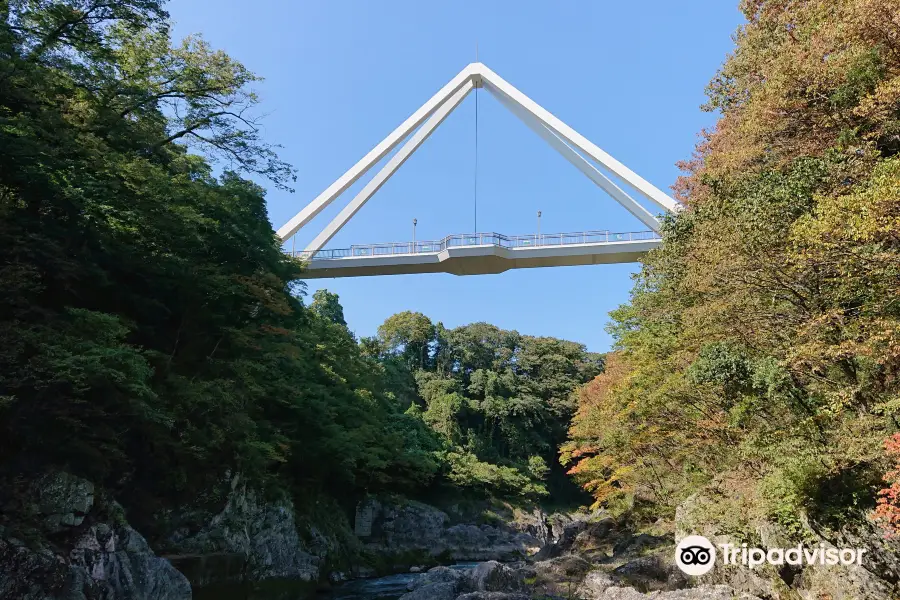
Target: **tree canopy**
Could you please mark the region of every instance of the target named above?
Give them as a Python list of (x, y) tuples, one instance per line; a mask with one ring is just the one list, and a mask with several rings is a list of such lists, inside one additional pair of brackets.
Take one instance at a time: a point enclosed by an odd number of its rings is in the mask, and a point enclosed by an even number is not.
[(663, 246), (646, 259), (630, 301), (612, 315), (617, 351), (603, 377), (580, 392), (580, 407), (562, 458), (601, 504), (646, 502), (656, 510), (671, 511), (684, 497), (707, 485), (724, 526), (739, 530), (751, 517), (763, 515), (800, 529), (803, 514), (837, 521), (874, 504), (881, 474), (887, 469), (881, 441), (896, 431), (900, 391), (900, 236), (900, 4), (895, 0), (833, 0), (827, 1), (746, 0), (741, 4), (748, 22), (735, 34), (736, 48), (708, 88), (709, 108), (720, 113), (715, 129), (705, 132), (676, 189), (687, 210), (666, 221)]
[(563, 496), (567, 495), (567, 483), (555, 460), (558, 445), (565, 439), (566, 427), (574, 409), (573, 391), (602, 370), (602, 357), (586, 351), (583, 345), (553, 338), (526, 336), (485, 323), (476, 323), (449, 329), (420, 313), (404, 312), (391, 317), (378, 329), (378, 339), (373, 342), (381, 361), (392, 373), (396, 388), (406, 390), (404, 396), (410, 403), (409, 413), (418, 417), (440, 436), (445, 448), (441, 455), (448, 479), (456, 485), (498, 495), (539, 497), (548, 494), (548, 485)]
[(324, 488), (338, 495), (380, 489), (416, 489), (432, 479), (437, 470), (427, 427), (404, 413), (383, 384), (380, 367), (368, 359), (346, 327), (336, 296), (316, 293), (310, 307), (302, 303), (301, 265), (284, 254), (267, 218), (264, 190), (245, 176), (267, 176), (277, 186), (289, 186), (294, 172), (260, 136), (255, 113), (258, 100), (249, 87), (258, 78), (239, 63), (195, 36), (176, 44), (170, 40), (165, 13), (157, 1), (23, 0), (2, 3), (0, 26), (0, 344), (0, 451), (4, 475), (62, 467), (108, 487), (131, 508), (155, 509), (158, 505), (196, 496), (232, 471), (257, 479), (257, 484), (293, 488)]
[(298, 492), (318, 490), (350, 503), (367, 492), (417, 493), (439, 481), (484, 493), (535, 497), (545, 493), (557, 444), (563, 439), (574, 388), (599, 372), (599, 359), (572, 342), (524, 336), (481, 323), (449, 330), (418, 313), (400, 313), (385, 321), (376, 339), (357, 340), (348, 328), (337, 294), (319, 289), (306, 304), (301, 264), (285, 254), (267, 218), (264, 189), (248, 177), (266, 177), (275, 186), (288, 188), (295, 172), (260, 135), (253, 72), (196, 36), (174, 43), (161, 4), (153, 0), (117, 2), (20, 0), (2, 4), (0, 28), (0, 356), (0, 477), (26, 476), (59, 467), (98, 482), (118, 497), (138, 522), (180, 502), (192, 501), (237, 472), (257, 486)]

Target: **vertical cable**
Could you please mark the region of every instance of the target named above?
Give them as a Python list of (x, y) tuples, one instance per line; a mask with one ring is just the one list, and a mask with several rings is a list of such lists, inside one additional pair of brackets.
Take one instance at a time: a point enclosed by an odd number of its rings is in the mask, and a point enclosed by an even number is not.
[(474, 139), (475, 143), (474, 154), (475, 163), (474, 170), (474, 229), (473, 233), (478, 233), (477, 222), (477, 207), (478, 175), (478, 95), (478, 87), (476, 87), (475, 96), (475, 134)]

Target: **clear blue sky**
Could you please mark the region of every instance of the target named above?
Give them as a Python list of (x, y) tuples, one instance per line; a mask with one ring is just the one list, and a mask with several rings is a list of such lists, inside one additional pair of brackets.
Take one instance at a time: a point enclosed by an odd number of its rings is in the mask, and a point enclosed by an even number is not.
[[(675, 162), (689, 157), (701, 128), (712, 124), (715, 116), (701, 112), (705, 86), (732, 47), (731, 35), (742, 20), (735, 0), (703, 0), (676, 3), (665, 0), (599, 1), (462, 1), (435, 3), (412, 1), (173, 0), (169, 5), (177, 37), (197, 32), (266, 79), (255, 87), (262, 99), (267, 140), (284, 145), (282, 157), (299, 169), (295, 194), (271, 190), (268, 196), (269, 215), (276, 230), (474, 59), (477, 40), (481, 62), (657, 187), (667, 192), (679, 173)], [(323, 286), (339, 294), (350, 326), (358, 335), (372, 335), (384, 318), (404, 310), (420, 311), (450, 327), (481, 320), (532, 335), (549, 335), (583, 342), (593, 351), (606, 351), (612, 341), (604, 329), (610, 311), (628, 299), (636, 264), (514, 270), (498, 275), (462, 277), (445, 274), (310, 280), (309, 293)], [(513, 234), (533, 233), (538, 209), (543, 212), (543, 233), (604, 229), (625, 231), (646, 229), (483, 91), (479, 91), (478, 230)], [(417, 239), (432, 239), (473, 230), (474, 94), (470, 96), (328, 245), (337, 249), (355, 243), (408, 241), (413, 217), (418, 219)], [(363, 179), (296, 236), (300, 249), (348, 202)]]

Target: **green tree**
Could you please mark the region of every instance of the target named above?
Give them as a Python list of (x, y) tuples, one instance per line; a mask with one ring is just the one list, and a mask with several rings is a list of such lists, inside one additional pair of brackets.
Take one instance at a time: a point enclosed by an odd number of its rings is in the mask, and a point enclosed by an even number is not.
[(345, 326), (336, 295), (315, 296), (310, 309), (302, 303), (301, 265), (284, 254), (267, 218), (264, 190), (240, 174), (266, 175), (277, 186), (287, 186), (294, 173), (261, 137), (253, 112), (259, 99), (248, 88), (257, 78), (242, 65), (193, 36), (181, 44), (171, 44), (164, 10), (153, 0), (21, 1), (2, 3), (0, 27), (0, 297), (0, 476), (28, 476), (47, 468), (66, 468), (106, 486), (124, 502), (137, 522), (215, 487), (227, 472), (242, 474), (259, 485), (298, 490), (321, 489), (348, 500), (368, 489), (414, 490), (429, 483), (438, 470), (436, 436), (385, 386), (384, 369), (360, 347)]
[(420, 313), (406, 311), (389, 317), (378, 329), (378, 337), (381, 341), (386, 352), (403, 356), (412, 369), (425, 369), (430, 358), (431, 346), (435, 340), (436, 328), (428, 317)]
[(343, 309), (339, 302), (339, 295), (323, 289), (315, 291), (313, 295), (313, 300), (310, 306), (313, 311), (320, 317), (337, 324), (346, 326), (347, 324), (344, 318)]
[[(379, 330), (379, 357), (386, 371), (394, 372), (391, 382), (409, 381), (402, 373), (414, 379), (414, 405), (422, 407), (415, 412), (445, 443), (447, 450), (442, 456), (449, 481), (456, 485), (493, 493), (517, 495), (525, 489), (527, 494), (542, 495), (548, 493), (548, 482), (555, 493), (565, 496), (573, 492), (555, 458), (558, 445), (564, 441), (569, 421), (574, 411), (573, 390), (596, 375), (602, 368), (602, 357), (586, 352), (582, 345), (551, 338), (534, 338), (481, 322), (448, 330), (440, 323), (436, 326), (422, 314), (405, 312), (390, 317)], [(410, 389), (403, 383), (404, 397)], [(373, 342), (365, 343), (374, 350)]]
[(725, 528), (744, 529), (753, 518), (776, 519), (798, 531), (804, 527), (799, 516), (842, 522), (862, 507), (874, 506), (879, 474), (888, 470), (881, 442), (897, 429), (900, 311), (898, 278), (898, 118), (900, 106), (897, 0), (837, 0), (833, 2), (791, 2), (756, 0), (741, 4), (748, 22), (736, 36), (737, 46), (709, 87), (709, 108), (722, 111), (716, 127), (705, 134), (676, 189), (687, 208), (665, 223), (662, 247), (647, 257), (629, 303), (613, 313), (611, 330), (617, 341), (616, 372), (584, 389), (563, 458), (601, 504), (626, 496), (656, 513), (671, 512), (687, 496), (708, 485), (712, 509)]

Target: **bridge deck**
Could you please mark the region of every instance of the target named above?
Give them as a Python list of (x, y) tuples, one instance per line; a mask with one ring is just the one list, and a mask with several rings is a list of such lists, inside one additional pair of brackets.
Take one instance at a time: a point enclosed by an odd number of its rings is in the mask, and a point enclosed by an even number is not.
[(494, 274), (511, 269), (524, 268), (637, 262), (642, 255), (661, 244), (659, 235), (651, 231), (616, 233), (605, 231), (592, 231), (575, 233), (508, 236), (492, 233), (453, 235), (437, 241), (358, 245), (345, 249), (321, 250), (314, 253), (294, 252), (295, 256), (306, 263), (306, 278), (324, 278), (443, 272), (461, 275)]

